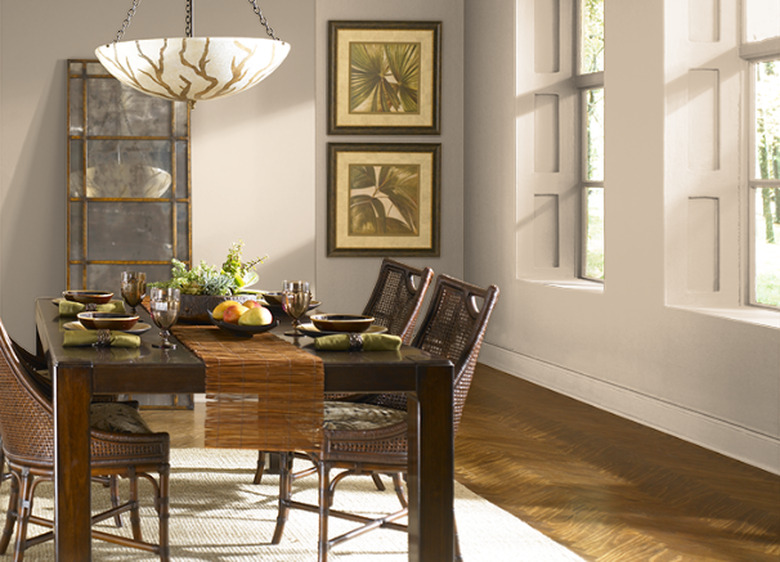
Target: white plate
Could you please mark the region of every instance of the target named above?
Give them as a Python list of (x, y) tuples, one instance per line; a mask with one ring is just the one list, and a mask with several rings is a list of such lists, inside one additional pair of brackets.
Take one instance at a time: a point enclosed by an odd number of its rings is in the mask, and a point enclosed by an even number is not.
[(372, 325), (366, 330), (362, 332), (353, 332), (325, 331), (318, 328), (312, 323), (306, 323), (298, 326), (299, 331), (305, 335), (314, 338), (327, 335), (357, 333), (364, 334), (378, 334), (386, 332), (387, 328), (376, 324)]
[[(136, 334), (140, 334), (145, 332), (153, 327), (149, 323), (138, 322), (131, 329), (125, 330), (121, 330), (127, 333)], [(72, 321), (64, 324), (62, 329), (71, 330), (88, 330), (78, 321)]]

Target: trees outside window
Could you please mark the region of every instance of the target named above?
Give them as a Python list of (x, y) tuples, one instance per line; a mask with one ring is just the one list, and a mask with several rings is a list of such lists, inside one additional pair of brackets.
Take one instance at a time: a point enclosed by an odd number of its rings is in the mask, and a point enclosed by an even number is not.
[(753, 171), (750, 183), (753, 196), (751, 216), (751, 225), (754, 232), (752, 253), (752, 300), (754, 304), (780, 307), (780, 58), (753, 63), (753, 124), (754, 134), (753, 143)]
[(581, 269), (580, 274), (583, 278), (604, 282), (604, 250), (604, 111), (605, 105), (604, 72), (605, 32), (604, 19), (604, 0), (579, 0), (579, 48), (577, 81), (582, 101), (580, 111), (583, 145), (583, 164), (581, 169), (582, 221)]

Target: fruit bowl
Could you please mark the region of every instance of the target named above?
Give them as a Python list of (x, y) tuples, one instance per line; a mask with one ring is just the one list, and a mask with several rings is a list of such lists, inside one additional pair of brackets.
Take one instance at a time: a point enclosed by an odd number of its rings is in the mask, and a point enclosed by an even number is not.
[(82, 312), (77, 314), (77, 319), (85, 328), (89, 329), (130, 330), (139, 320), (139, 315), (97, 312), (87, 311), (89, 312)]
[(274, 319), (271, 323), (257, 326), (243, 325), (225, 322), (214, 319), (211, 311), (208, 311), (209, 318), (213, 324), (222, 330), (240, 337), (251, 337), (256, 334), (268, 331), (276, 327), (279, 323), (277, 319)]
[(337, 332), (364, 332), (372, 325), (375, 319), (371, 316), (361, 315), (339, 314), (318, 314), (311, 316), (311, 321), (315, 327), (322, 331)]
[(111, 292), (92, 290), (69, 290), (62, 293), (63, 297), (67, 300), (84, 304), (104, 304), (109, 302), (113, 298), (114, 294)]

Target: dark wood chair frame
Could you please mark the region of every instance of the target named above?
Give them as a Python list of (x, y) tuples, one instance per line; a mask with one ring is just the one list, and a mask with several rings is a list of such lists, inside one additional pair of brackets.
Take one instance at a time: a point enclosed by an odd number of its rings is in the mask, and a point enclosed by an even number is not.
[[(323, 451), (304, 453), (315, 464), (319, 479), (318, 506), (292, 500), (293, 473), (292, 468), (294, 453), (282, 453), (278, 517), (272, 540), (273, 544), (279, 544), (291, 507), (318, 513), (319, 522), (318, 561), (326, 562), (328, 553), (333, 546), (377, 528), (405, 530), (406, 526), (394, 522), (409, 512), (403, 496), (400, 510), (380, 518), (372, 519), (331, 508), (335, 487), (345, 476), (361, 474), (400, 474), (405, 472), (407, 460), (407, 423), (403, 422), (394, 425), (366, 431), (325, 430)], [(441, 274), (437, 279), (433, 297), (425, 318), (412, 345), (450, 359), (455, 364), (453, 386), (453, 436), (460, 422), (463, 409), (487, 326), (499, 294), (499, 289), (494, 284), (485, 289)], [(358, 528), (333, 538), (328, 538), (328, 519), (331, 516), (362, 523)], [(345, 469), (331, 480), (329, 472), (334, 469)], [(460, 557), (456, 539), (456, 557)]]
[[(417, 321), (426, 295), (434, 276), (433, 270), (429, 267), (419, 268), (408, 265), (390, 258), (384, 258), (380, 266), (376, 282), (362, 314), (373, 316), (376, 324), (387, 328), (387, 333), (400, 336), (404, 344), (409, 345), (412, 341)], [(257, 465), (253, 483), (260, 484), (266, 466), (266, 453), (259, 450)], [(373, 397), (367, 395), (328, 394), (327, 399), (367, 401)], [(316, 472), (316, 467), (311, 467), (293, 477), (303, 477)], [(398, 401), (397, 396), (388, 395), (383, 397), (378, 395), (375, 400)], [(378, 476), (374, 475), (373, 479), (378, 489), (383, 490), (384, 486)]]

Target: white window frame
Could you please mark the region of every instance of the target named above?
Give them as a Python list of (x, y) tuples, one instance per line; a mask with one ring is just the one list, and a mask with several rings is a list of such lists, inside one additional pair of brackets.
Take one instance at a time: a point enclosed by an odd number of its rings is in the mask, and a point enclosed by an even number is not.
[[(575, 5), (574, 21), (575, 25), (575, 62), (574, 87), (578, 95), (577, 115), (579, 133), (579, 151), (580, 157), (578, 183), (578, 191), (580, 198), (579, 227), (579, 250), (577, 254), (577, 277), (584, 280), (600, 284), (604, 284), (606, 277), (606, 265), (603, 279), (586, 276), (587, 256), (588, 218), (588, 204), (587, 189), (592, 188), (601, 188), (606, 197), (606, 192), (604, 179), (597, 181), (587, 179), (588, 148), (587, 133), (588, 135), (587, 102), (586, 95), (588, 90), (595, 89), (603, 89), (605, 93), (605, 70), (591, 73), (581, 73), (582, 21), (581, 7), (584, 0), (576, 0)], [(606, 212), (603, 221), (606, 223)], [(606, 262), (606, 247), (605, 249), (605, 264)], [(604, 98), (606, 106), (606, 94)]]
[(745, 62), (747, 69), (745, 73), (747, 84), (746, 91), (748, 96), (746, 125), (743, 129), (748, 138), (746, 143), (747, 149), (747, 188), (746, 192), (748, 200), (745, 207), (747, 211), (748, 249), (749, 262), (747, 269), (746, 290), (747, 305), (778, 311), (780, 307), (757, 302), (756, 298), (757, 286), (756, 253), (756, 230), (758, 226), (756, 220), (756, 192), (757, 188), (775, 187), (780, 188), (780, 180), (757, 179), (756, 161), (755, 98), (755, 64), (771, 60), (777, 60), (780, 66), (780, 37), (776, 37), (748, 43), (747, 38), (748, 33), (747, 24), (746, 3), (743, 3), (742, 20), (742, 37), (739, 50), (740, 56)]

